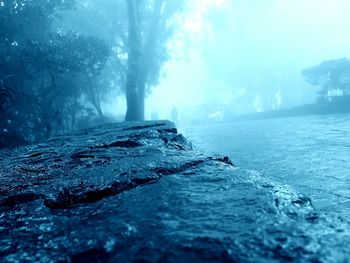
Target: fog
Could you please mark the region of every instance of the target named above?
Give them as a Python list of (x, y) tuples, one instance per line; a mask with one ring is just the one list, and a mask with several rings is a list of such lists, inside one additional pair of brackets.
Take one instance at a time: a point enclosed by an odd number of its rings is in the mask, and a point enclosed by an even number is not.
[(317, 88), (307, 83), (300, 74), (301, 70), (316, 65), (325, 60), (349, 57), (350, 36), (348, 32), (350, 2), (346, 0), (281, 0), (251, 1), (235, 0), (208, 1), (192, 1), (191, 10), (179, 27), (171, 45), (172, 59), (166, 63), (163, 69), (166, 75), (147, 100), (147, 112), (159, 111), (162, 118), (168, 118), (171, 107), (177, 106), (181, 115), (195, 114), (197, 106), (224, 105), (230, 108), (233, 114), (237, 114), (291, 107), (315, 101)]
[[(108, 122), (123, 121), (139, 121), (154, 119), (171, 119), (181, 126), (209, 123), (231, 122), (243, 115), (272, 111), (277, 115), (314, 114), (324, 112), (336, 105), (347, 105), (346, 99), (350, 92), (349, 60), (341, 58), (349, 57), (350, 38), (348, 31), (350, 2), (346, 0), (268, 0), (264, 1), (222, 0), (106, 0), (102, 2), (95, 0), (36, 1), (24, 0), (0, 0), (0, 36), (3, 40), (0, 46), (0, 114), (1, 132), (7, 136), (16, 134), (27, 141), (35, 141)], [(345, 100), (327, 104), (316, 104), (320, 101), (331, 101), (335, 95)], [(320, 65), (325, 61), (334, 61), (312, 71), (302, 71)], [(285, 109), (292, 109), (286, 114)]]

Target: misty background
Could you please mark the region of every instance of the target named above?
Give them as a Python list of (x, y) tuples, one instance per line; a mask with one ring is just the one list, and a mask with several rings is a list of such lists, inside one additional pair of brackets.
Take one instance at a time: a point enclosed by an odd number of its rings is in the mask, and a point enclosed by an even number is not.
[[(167, 46), (170, 57), (162, 67), (159, 81), (146, 98), (146, 118), (150, 119), (155, 111), (161, 119), (171, 119), (171, 109), (176, 106), (182, 119), (188, 123), (193, 119), (203, 117), (202, 111), (209, 115), (215, 113), (219, 107), (228, 107), (235, 115), (291, 107), (315, 101), (318, 89), (305, 81), (301, 74), (303, 69), (316, 65), (325, 60), (349, 57), (350, 36), (348, 32), (350, 2), (346, 0), (266, 0), (262, 1), (224, 0), (188, 0), (181, 11), (175, 18), (173, 35), (168, 41)], [(68, 15), (66, 20), (69, 28), (98, 36), (113, 44), (113, 17), (118, 7), (117, 1), (108, 0), (104, 5), (106, 13), (98, 10), (88, 10), (90, 3), (81, 0), (82, 6)], [(123, 115), (126, 110), (125, 97), (119, 94), (105, 101), (103, 106), (106, 113), (113, 115)], [(106, 22), (112, 25), (109, 32), (105, 26)]]
[(179, 30), (190, 36), (184, 47), (181, 35), (176, 39), (177, 43), (172, 50), (177, 55), (181, 47), (185, 49), (180, 57), (170, 60), (164, 67), (167, 72), (167, 78), (162, 80), (149, 99), (149, 111), (160, 109), (165, 119), (169, 110), (169, 102), (165, 99), (170, 95), (171, 100), (185, 116), (190, 111), (192, 118), (198, 112), (197, 107), (206, 106), (210, 108), (209, 114), (215, 112), (215, 108), (225, 107), (229, 108), (233, 114), (238, 114), (282, 108), (286, 108), (315, 101), (318, 89), (305, 81), (300, 73), (302, 69), (316, 65), (324, 60), (341, 58), (349, 56), (350, 36), (348, 32), (350, 1), (344, 0), (329, 1), (325, 0), (276, 0), (256, 1), (229, 0), (215, 1), (192, 1), (192, 10)]
[[(180, 117), (185, 123), (191, 123), (191, 119), (202, 118), (204, 114), (213, 116), (222, 108), (229, 109), (233, 115), (291, 107), (315, 101), (319, 87), (310, 86), (301, 75), (301, 70), (316, 65), (325, 60), (349, 57), (350, 36), (348, 32), (350, 2), (346, 0), (267, 0), (263, 1), (221, 0), (193, 0), (186, 3), (186, 10), (177, 17), (175, 32), (168, 44), (170, 59), (164, 63), (160, 80), (146, 99), (146, 118), (151, 119), (152, 113), (157, 112), (160, 118), (171, 118), (170, 113), (174, 106), (178, 109)], [(111, 114), (121, 114), (125, 112), (126, 104), (123, 97), (117, 97), (105, 105), (105, 110)]]
[[(250, 113), (282, 109), (315, 102), (320, 87), (310, 85), (303, 77), (300, 71), (319, 64), (323, 61), (349, 57), (350, 36), (348, 32), (350, 2), (346, 0), (192, 0), (182, 0), (166, 1), (147, 0), (139, 1), (141, 50), (142, 57), (141, 70), (144, 77), (141, 95), (145, 97), (144, 111), (139, 113), (147, 119), (174, 119), (174, 108), (180, 126), (227, 121), (233, 116)], [(128, 25), (127, 0), (97, 0), (39, 0), (34, 2), (27, 0), (0, 0), (2, 42), (0, 70), (1, 88), (1, 121), (2, 133), (19, 134), (28, 141), (36, 141), (54, 135), (113, 121), (123, 121), (127, 110), (126, 89), (130, 65), (130, 43)]]

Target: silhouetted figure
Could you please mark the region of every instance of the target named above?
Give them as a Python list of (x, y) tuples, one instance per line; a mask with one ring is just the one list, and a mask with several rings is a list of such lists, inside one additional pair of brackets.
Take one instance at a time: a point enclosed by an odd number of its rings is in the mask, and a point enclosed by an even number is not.
[(171, 119), (176, 125), (177, 127), (178, 125), (178, 112), (176, 107), (173, 107), (171, 111)]

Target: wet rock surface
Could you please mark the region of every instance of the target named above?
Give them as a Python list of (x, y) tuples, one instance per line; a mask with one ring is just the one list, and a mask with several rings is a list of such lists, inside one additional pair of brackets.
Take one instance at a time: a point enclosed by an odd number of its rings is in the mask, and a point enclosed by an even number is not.
[[(54, 259), (59, 253), (61, 259), (80, 259), (86, 257), (99, 258), (103, 261), (108, 258), (106, 251), (92, 245), (88, 250), (80, 252), (82, 244), (76, 244), (76, 240), (66, 240), (65, 247), (70, 248), (71, 252), (60, 250), (59, 242), (46, 247), (47, 242), (56, 242), (46, 238), (42, 235), (54, 228), (58, 239), (63, 238), (71, 231), (78, 231), (82, 225), (69, 224), (70, 231), (64, 223), (56, 220), (58, 214), (68, 221), (75, 218), (66, 218), (70, 213), (68, 209), (84, 209), (75, 216), (83, 218), (88, 216), (85, 209), (93, 209), (89, 204), (97, 203), (110, 197), (119, 195), (129, 190), (158, 182), (162, 177), (177, 174), (195, 175), (199, 167), (203, 168), (207, 166), (230, 165), (228, 157), (205, 157), (193, 151), (192, 146), (176, 129), (171, 122), (163, 122), (152, 122), (111, 124), (83, 131), (70, 135), (65, 135), (53, 138), (44, 143), (4, 150), (0, 154), (1, 179), (0, 192), (0, 258), (7, 260), (27, 260)], [(44, 255), (33, 255), (41, 250)], [(115, 202), (110, 199), (106, 202)]]
[(251, 262), (263, 261), (268, 262), (284, 261), (317, 262), (346, 262), (350, 240), (345, 221), (326, 218), (315, 209), (310, 198), (297, 193), (285, 186), (271, 182), (255, 171), (243, 170), (234, 166), (230, 158), (223, 156), (206, 156), (195, 150), (192, 146), (176, 129), (171, 122), (152, 122), (110, 124), (51, 139), (44, 143), (0, 151), (0, 261), (9, 262), (33, 261), (38, 262)]
[(52, 209), (67, 208), (81, 204), (97, 202), (107, 197), (115, 195), (139, 186), (156, 182), (164, 175), (185, 172), (210, 162), (225, 162), (224, 157), (215, 159), (196, 156), (188, 152), (192, 147), (170, 122), (134, 123), (112, 124), (79, 132), (69, 136), (65, 135), (51, 139), (46, 143), (2, 151), (1, 159), (2, 181), (0, 191), (1, 196), (0, 207), (10, 207), (33, 201), (41, 198), (45, 206)]

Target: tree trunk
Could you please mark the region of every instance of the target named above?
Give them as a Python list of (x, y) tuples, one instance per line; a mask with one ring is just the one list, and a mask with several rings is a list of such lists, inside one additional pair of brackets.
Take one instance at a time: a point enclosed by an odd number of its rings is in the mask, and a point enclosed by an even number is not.
[(148, 35), (143, 47), (141, 43), (141, 30), (139, 26), (139, 19), (138, 0), (126, 0), (128, 6), (129, 28), (129, 37), (128, 68), (126, 88), (127, 112), (125, 120), (130, 121), (136, 120), (140, 121), (144, 120), (146, 86), (149, 75), (149, 64), (153, 63), (155, 58), (161, 15), (162, 8), (165, 0), (155, 0), (153, 8), (153, 12), (152, 21), (148, 30)]
[(144, 44), (143, 50), (144, 50), (140, 57), (140, 63), (142, 66), (140, 68), (138, 84), (140, 94), (143, 98), (141, 111), (144, 116), (144, 99), (146, 95), (146, 87), (147, 83), (150, 73), (150, 67), (155, 61), (156, 54), (157, 50), (156, 49), (159, 36), (159, 30), (161, 15), (161, 11), (163, 6), (164, 0), (155, 0), (153, 8), (152, 21), (148, 30), (148, 35)]
[(95, 109), (100, 119), (101, 120), (105, 119), (104, 118), (103, 112), (102, 112), (100, 95), (97, 82), (96, 77), (92, 77), (87, 84), (87, 89), (86, 87), (88, 99)]
[(140, 78), (140, 73), (141, 41), (141, 37), (139, 25), (139, 15), (138, 0), (127, 0), (127, 7), (129, 23), (129, 30), (128, 39), (129, 43), (128, 60), (128, 68), (126, 85), (126, 89), (127, 111), (125, 119), (127, 121), (140, 121), (144, 120), (144, 93), (140, 88), (139, 82)]

